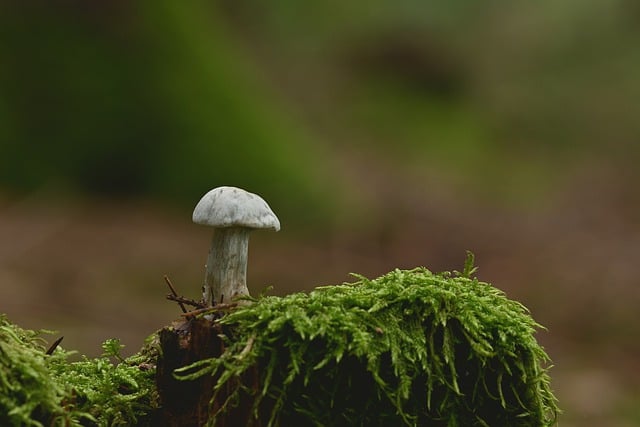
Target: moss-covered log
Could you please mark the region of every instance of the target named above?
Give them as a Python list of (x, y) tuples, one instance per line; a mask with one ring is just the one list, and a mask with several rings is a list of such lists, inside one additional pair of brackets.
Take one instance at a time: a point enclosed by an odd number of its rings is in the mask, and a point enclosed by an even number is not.
[[(162, 329), (159, 334), (160, 353), (157, 362), (156, 380), (160, 401), (160, 408), (155, 418), (157, 426), (194, 427), (205, 425), (209, 421), (211, 413), (220, 410), (220, 401), (224, 401), (227, 395), (222, 390), (218, 395), (216, 400), (212, 400), (217, 377), (203, 376), (191, 381), (179, 381), (174, 375), (174, 371), (199, 361), (221, 357), (224, 351), (223, 330), (220, 324), (203, 317), (176, 322), (170, 327)], [(225, 417), (218, 417), (218, 426), (236, 426), (260, 425), (255, 421), (250, 421), (250, 402), (245, 399), (244, 404), (235, 405), (235, 409), (226, 413)], [(245, 376), (257, 377), (252, 369)]]
[[(251, 400), (250, 421), (264, 425), (381, 426), (397, 425), (444, 426), (507, 426), (537, 427), (555, 424), (557, 410), (547, 371), (548, 356), (533, 337), (539, 326), (520, 303), (507, 299), (501, 291), (470, 276), (473, 268), (469, 267), (462, 273), (434, 274), (423, 268), (407, 271), (397, 270), (372, 281), (361, 276), (355, 283), (318, 288), (310, 293), (299, 293), (283, 297), (264, 297), (245, 307), (241, 307), (218, 321), (225, 329), (226, 349), (221, 356), (203, 360), (177, 372), (185, 380), (214, 378), (210, 425), (220, 425), (239, 402)], [(247, 380), (247, 373), (257, 369), (258, 379)]]
[(141, 352), (125, 360), (119, 355), (120, 345), (115, 339), (105, 342), (103, 357), (70, 362), (66, 351), (60, 347), (48, 356), (38, 332), (21, 330), (0, 315), (0, 426), (88, 425), (227, 426), (502, 426), (538, 427), (555, 425), (558, 409), (550, 385), (547, 355), (534, 336), (539, 326), (520, 303), (508, 299), (501, 291), (472, 277), (473, 268), (470, 262), (462, 273), (433, 273), (423, 268), (408, 271), (396, 270), (373, 281), (360, 276), (354, 283), (321, 287), (309, 293), (298, 293), (283, 297), (261, 297), (211, 321), (204, 317), (176, 323), (151, 337)]

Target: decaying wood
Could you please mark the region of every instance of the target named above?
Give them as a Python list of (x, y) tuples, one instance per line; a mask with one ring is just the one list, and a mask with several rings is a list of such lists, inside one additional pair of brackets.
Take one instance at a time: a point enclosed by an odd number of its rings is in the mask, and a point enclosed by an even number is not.
[[(215, 401), (211, 402), (217, 377), (207, 376), (191, 381), (179, 381), (172, 375), (175, 369), (189, 365), (197, 361), (220, 356), (224, 351), (225, 347), (221, 336), (224, 332), (220, 324), (203, 317), (188, 317), (183, 321), (175, 321), (172, 326), (165, 328), (159, 332), (161, 351), (157, 364), (156, 377), (157, 388), (160, 398), (161, 408), (156, 420), (157, 426), (174, 427), (192, 427), (204, 425), (211, 416), (219, 410), (222, 403), (226, 401), (228, 393), (224, 390), (218, 394)], [(251, 420), (251, 399), (245, 395), (234, 405), (217, 418), (216, 425), (221, 427), (240, 426), (261, 427), (260, 421)], [(258, 374), (256, 369), (249, 374), (256, 390), (258, 386)]]
[(209, 417), (210, 408), (209, 402), (213, 394), (214, 378), (208, 376), (192, 381), (179, 381), (173, 375), (175, 369), (186, 366), (197, 361), (221, 355), (224, 350), (224, 344), (218, 335), (222, 332), (220, 326), (204, 318), (186, 320), (182, 323), (178, 322), (160, 331), (160, 345), (162, 350), (157, 362), (156, 380), (162, 408), (162, 413), (158, 420), (165, 426), (199, 426), (204, 425)]

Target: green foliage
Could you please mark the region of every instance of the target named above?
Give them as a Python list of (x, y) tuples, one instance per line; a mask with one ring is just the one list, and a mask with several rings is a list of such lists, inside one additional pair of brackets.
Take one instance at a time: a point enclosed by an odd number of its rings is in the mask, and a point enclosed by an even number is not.
[[(294, 123), (275, 103), (260, 82), (262, 78), (252, 65), (244, 62), (232, 46), (219, 13), (207, 2), (144, 1), (125, 5), (115, 15), (98, 5), (92, 14), (82, 8), (44, 3), (28, 6), (18, 3), (6, 8), (0, 5), (0, 24), (9, 36), (0, 48), (2, 63), (0, 78), (0, 179), (3, 189), (26, 191), (42, 188), (84, 191), (92, 194), (149, 195), (166, 200), (193, 203), (210, 188), (231, 182), (259, 193), (283, 211), (295, 211), (291, 218), (310, 217), (313, 210), (300, 207), (310, 205), (320, 209), (329, 203), (317, 194), (320, 189), (315, 180), (321, 155), (303, 129)], [(49, 36), (43, 38), (28, 29), (38, 27)], [(290, 192), (297, 193), (298, 205), (289, 196)]]
[(118, 339), (108, 339), (102, 344), (103, 352), (103, 357), (114, 358), (120, 362), (124, 361), (120, 353), (124, 347)]
[[(533, 337), (538, 325), (520, 303), (507, 299), (501, 291), (470, 276), (475, 270), (470, 255), (462, 273), (433, 273), (426, 269), (396, 270), (372, 281), (357, 275), (357, 282), (334, 286), (320, 287), (309, 293), (298, 293), (283, 297), (262, 297), (224, 317), (221, 322), (228, 330), (228, 349), (220, 358), (206, 360), (179, 370), (178, 375), (187, 381), (205, 375), (217, 375), (214, 399), (225, 399), (212, 424), (242, 397), (253, 399), (253, 416), (270, 425), (349, 425), (524, 426), (554, 425), (558, 410), (550, 386), (546, 365), (550, 359)], [(248, 373), (257, 365), (259, 374), (258, 384), (252, 384)]]
[[(142, 357), (142, 353), (125, 360), (120, 354), (121, 345), (118, 340), (109, 340), (103, 344), (105, 352), (101, 357), (94, 359), (83, 358), (76, 362), (69, 362), (68, 357), (73, 353), (59, 348), (50, 355), (46, 355), (40, 332), (24, 330), (10, 323), (4, 316), (0, 316), (0, 426), (87, 425), (107, 426), (118, 425), (145, 424), (148, 415), (156, 405), (155, 387), (152, 369), (141, 369), (140, 364), (153, 359), (148, 353)], [(108, 357), (115, 357), (121, 363), (113, 364)]]
[[(144, 423), (146, 415), (150, 413), (155, 406), (155, 386), (153, 370), (141, 369), (136, 361), (124, 359), (120, 354), (122, 346), (117, 338), (106, 341), (103, 345), (104, 353), (101, 357), (94, 359), (83, 357), (81, 361), (66, 364), (63, 351), (59, 363), (51, 363), (51, 369), (58, 382), (64, 385), (67, 397), (67, 404), (77, 406), (90, 413), (96, 424), (102, 426), (127, 425)], [(113, 365), (110, 361), (111, 356), (121, 362)]]
[(5, 317), (1, 315), (0, 320), (0, 425), (13, 426), (23, 425), (30, 426), (43, 426), (39, 420), (56, 418), (62, 416), (63, 412), (60, 403), (64, 395), (64, 390), (62, 386), (54, 382), (47, 365), (45, 352), (37, 332), (23, 330), (8, 322)]
[[(372, 281), (359, 275), (354, 283), (320, 287), (309, 293), (298, 293), (283, 297), (263, 296), (221, 318), (228, 347), (222, 357), (204, 360), (178, 370), (177, 375), (185, 381), (214, 374), (216, 409), (210, 421), (213, 425), (243, 398), (252, 402), (251, 416), (270, 426), (285, 425), (350, 426), (358, 425), (513, 426), (531, 427), (555, 425), (558, 410), (548, 374), (548, 357), (533, 337), (539, 326), (520, 303), (507, 299), (501, 291), (471, 276), (476, 270), (470, 253), (461, 272), (435, 274), (426, 269), (396, 270)], [(114, 338), (103, 343), (103, 356), (69, 363), (69, 352), (59, 348), (47, 356), (39, 332), (20, 329), (0, 315), (0, 426), (23, 426), (65, 425), (74, 426), (150, 425), (158, 403), (152, 369), (158, 354), (156, 335), (152, 335), (141, 352), (125, 360), (120, 353), (123, 346)]]

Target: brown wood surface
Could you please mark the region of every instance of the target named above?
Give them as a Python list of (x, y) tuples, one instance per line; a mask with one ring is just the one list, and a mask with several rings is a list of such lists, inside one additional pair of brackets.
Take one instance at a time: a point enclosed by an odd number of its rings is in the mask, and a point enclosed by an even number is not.
[[(177, 321), (170, 327), (164, 328), (160, 333), (160, 345), (162, 350), (157, 363), (156, 381), (161, 405), (154, 422), (155, 425), (165, 427), (192, 427), (205, 425), (212, 414), (216, 413), (228, 396), (224, 389), (217, 397), (215, 401), (211, 402), (217, 377), (206, 375), (194, 381), (181, 381), (174, 378), (173, 373), (175, 369), (188, 365), (197, 361), (220, 356), (224, 350), (224, 344), (220, 336), (224, 332), (219, 324), (204, 318), (192, 318), (182, 321)], [(215, 425), (221, 427), (247, 426), (260, 427), (262, 423), (258, 420), (251, 420), (251, 397), (244, 393), (237, 404), (218, 416)], [(251, 384), (255, 390), (258, 386), (257, 369), (247, 374), (252, 378), (244, 378), (246, 384)]]

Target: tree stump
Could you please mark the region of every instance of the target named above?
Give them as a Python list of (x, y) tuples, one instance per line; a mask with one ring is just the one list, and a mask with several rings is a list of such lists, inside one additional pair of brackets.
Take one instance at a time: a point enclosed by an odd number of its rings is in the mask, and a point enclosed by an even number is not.
[(224, 346), (219, 334), (222, 332), (220, 326), (204, 318), (193, 318), (178, 322), (174, 322), (172, 326), (162, 329), (159, 334), (161, 351), (157, 363), (156, 381), (160, 397), (161, 407), (158, 422), (165, 426), (200, 426), (205, 424), (209, 417), (210, 409), (210, 402), (213, 392), (214, 378), (206, 376), (193, 381), (179, 381), (172, 375), (175, 369), (183, 367), (200, 360), (220, 356), (224, 350)]
[[(220, 356), (226, 348), (222, 339), (223, 329), (218, 323), (202, 318), (191, 318), (183, 321), (177, 321), (160, 331), (159, 336), (161, 352), (157, 361), (156, 381), (161, 407), (155, 418), (155, 425), (170, 427), (193, 427), (205, 425), (219, 409), (228, 396), (226, 388), (217, 394), (215, 401), (211, 401), (218, 376), (204, 376), (195, 380), (177, 380), (173, 374), (175, 370), (199, 361)], [(259, 427), (262, 424), (250, 419), (252, 400), (249, 396), (245, 396), (230, 409), (216, 417), (216, 426), (224, 427), (235, 426), (246, 426)], [(257, 368), (243, 378), (244, 383), (247, 379), (257, 387)]]

